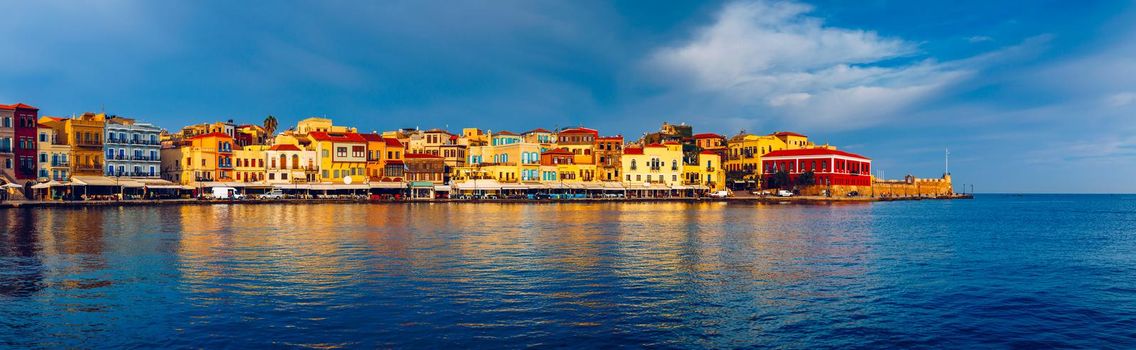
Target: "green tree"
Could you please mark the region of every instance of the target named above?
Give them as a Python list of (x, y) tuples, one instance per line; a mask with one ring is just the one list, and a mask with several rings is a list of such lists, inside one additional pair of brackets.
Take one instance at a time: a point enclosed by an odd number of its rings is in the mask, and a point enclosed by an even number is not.
[(275, 134), (275, 132), (278, 126), (278, 121), (274, 116), (270, 115), (264, 119), (263, 126), (267, 133), (270, 137)]
[(771, 175), (767, 181), (765, 187), (771, 189), (785, 189), (792, 186), (792, 182), (789, 175), (787, 171), (781, 170)]
[(815, 174), (811, 171), (807, 171), (798, 176), (797, 181), (796, 180), (797, 185), (802, 187), (814, 185), (815, 183)]

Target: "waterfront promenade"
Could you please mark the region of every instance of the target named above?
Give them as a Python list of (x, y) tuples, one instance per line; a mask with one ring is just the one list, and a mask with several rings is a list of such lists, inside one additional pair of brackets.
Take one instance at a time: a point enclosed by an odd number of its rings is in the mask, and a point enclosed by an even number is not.
[(744, 203), (749, 202), (815, 204), (844, 203), (855, 203), (896, 201), (967, 199), (974, 199), (972, 194), (956, 194), (951, 196), (927, 197), (839, 197), (805, 196), (780, 197), (770, 196), (746, 196), (719, 198), (709, 197), (653, 198), (591, 198), (569, 199), (447, 199), (395, 200), (384, 200), (365, 198), (315, 198), (226, 200), (182, 199), (132, 200), (45, 201), (31, 200), (19, 200), (0, 202), (0, 209), (11, 208), (76, 207), (109, 206), (189, 205), (242, 204), (252, 205), (259, 204), (305, 204), (328, 203), (410, 204), (419, 203), (511, 203), (522, 204), (609, 202), (713, 202)]

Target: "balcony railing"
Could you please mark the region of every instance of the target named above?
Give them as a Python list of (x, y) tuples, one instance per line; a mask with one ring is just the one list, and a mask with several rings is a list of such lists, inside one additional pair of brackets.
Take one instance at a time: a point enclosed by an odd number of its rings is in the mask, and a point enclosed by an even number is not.
[(103, 165), (100, 163), (95, 163), (93, 164), (80, 164), (76, 166), (77, 171), (78, 170), (101, 170)]
[(0, 147), (0, 153), (12, 153), (12, 148), (10, 147)]
[(70, 166), (70, 162), (66, 161), (55, 161), (51, 162), (51, 164), (52, 167), (68, 167)]
[(79, 140), (75, 143), (79, 146), (92, 147), (100, 147), (103, 145), (101, 142), (94, 140)]

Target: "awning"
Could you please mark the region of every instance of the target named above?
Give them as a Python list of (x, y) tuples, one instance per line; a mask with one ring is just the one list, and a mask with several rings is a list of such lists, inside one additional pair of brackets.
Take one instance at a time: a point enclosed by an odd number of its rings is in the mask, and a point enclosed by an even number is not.
[(403, 182), (371, 182), (368, 187), (375, 189), (375, 188), (382, 189), (402, 189), (407, 187), (407, 184)]
[(31, 186), (32, 189), (44, 189), (48, 188), (53, 187), (65, 186), (65, 184), (53, 180), (48, 182), (35, 184), (36, 185)]
[(475, 179), (453, 184), (453, 188), (462, 191), (485, 190), (502, 190), (502, 185), (498, 181), (491, 179)]
[(515, 183), (507, 183), (505, 184), (501, 184), (501, 189), (510, 190), (526, 190), (530, 188), (530, 186), (525, 184)]
[(143, 184), (145, 188), (150, 189), (180, 189), (183, 187), (170, 181), (162, 179), (140, 178), (132, 179), (132, 180)]
[(133, 179), (123, 179), (119, 181), (119, 185), (126, 188), (141, 188), (145, 186), (145, 184), (141, 182), (139, 182)]
[(314, 184), (310, 185), (310, 189), (315, 190), (365, 190), (371, 188), (366, 184)]
[(78, 186), (109, 186), (118, 187), (123, 180), (116, 181), (116, 179), (103, 176), (72, 176), (72, 184)]
[(451, 187), (447, 185), (435, 185), (434, 188), (435, 191), (444, 192), (449, 192), (451, 191)]

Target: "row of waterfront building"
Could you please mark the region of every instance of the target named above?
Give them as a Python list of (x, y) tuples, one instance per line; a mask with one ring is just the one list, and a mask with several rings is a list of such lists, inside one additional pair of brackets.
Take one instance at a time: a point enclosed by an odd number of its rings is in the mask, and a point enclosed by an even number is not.
[(432, 197), (434, 191), (478, 191), (570, 188), (668, 191), (694, 194), (727, 189), (756, 189), (775, 181), (779, 187), (807, 176), (810, 185), (848, 187), (847, 192), (872, 183), (870, 158), (813, 143), (804, 135), (787, 131), (764, 134), (741, 133), (729, 138), (713, 133), (695, 133), (690, 125), (664, 123), (660, 130), (630, 141), (621, 135), (601, 135), (597, 130), (584, 127), (549, 129), (538, 128), (519, 133), (466, 128), (457, 133), (441, 129), (401, 129), (382, 132), (360, 132), (354, 127), (336, 125), (327, 118), (308, 118), (279, 133), (275, 118), (269, 117), (261, 124), (235, 124), (232, 120), (192, 125), (173, 132), (131, 118), (95, 113), (66, 117), (38, 116), (37, 108), (22, 103), (0, 106), (0, 163), (4, 182), (38, 187), (134, 183), (142, 186), (199, 188), (219, 186), (258, 187), (320, 186), (324, 189), (419, 188)]

